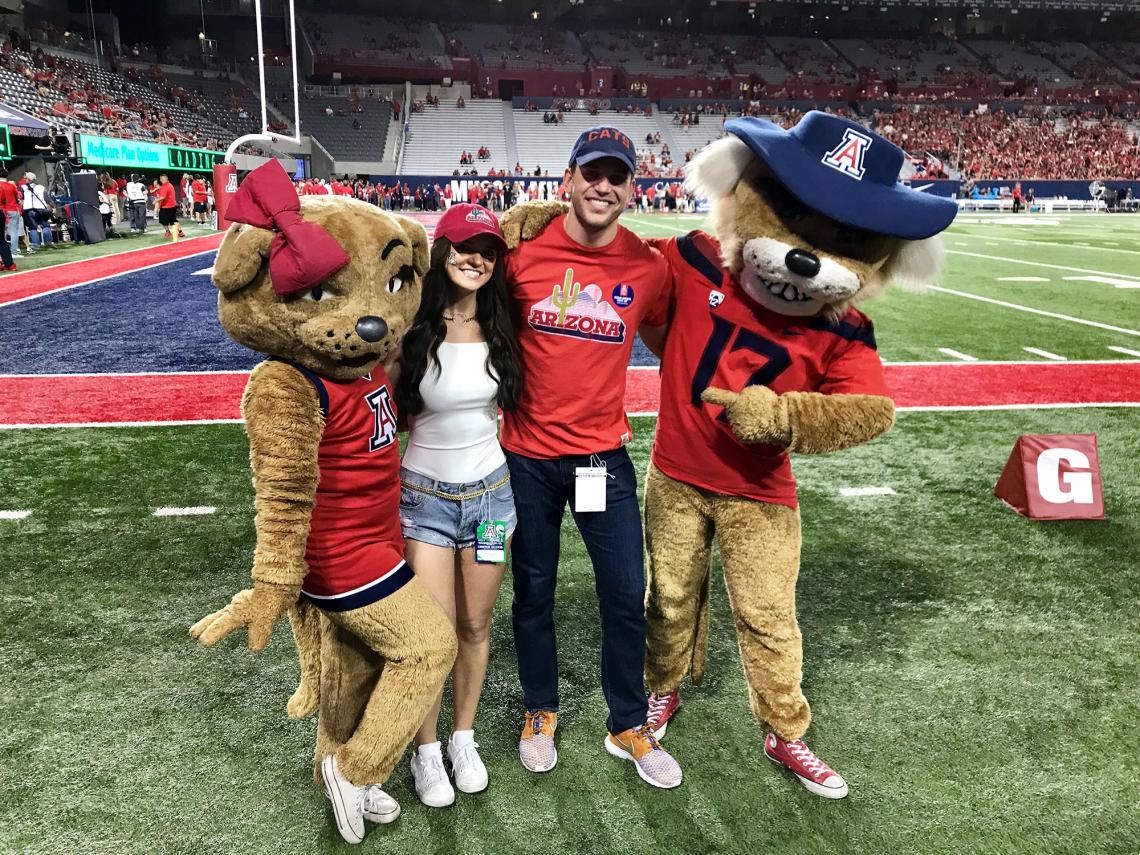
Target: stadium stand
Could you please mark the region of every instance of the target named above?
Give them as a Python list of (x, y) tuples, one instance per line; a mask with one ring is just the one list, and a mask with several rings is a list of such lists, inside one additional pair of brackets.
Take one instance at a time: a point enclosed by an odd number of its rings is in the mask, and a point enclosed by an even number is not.
[[(303, 132), (314, 136), (335, 159), (363, 162), (383, 160), (392, 112), (390, 104), (372, 99), (303, 97), (299, 102)], [(286, 109), (290, 112), (293, 105), (289, 104)]]
[(769, 36), (767, 40), (776, 56), (790, 69), (794, 77), (830, 83), (849, 83), (855, 80), (855, 69), (842, 55), (821, 39), (801, 37), (777, 36)]
[(446, 174), (455, 170), (466, 171), (473, 166), (460, 166), (460, 155), (464, 150), (473, 154), (483, 145), (491, 150), (491, 158), (475, 161), (473, 167), (482, 174), (493, 168), (511, 170), (516, 162), (508, 150), (505, 113), (511, 113), (510, 105), (498, 100), (470, 99), (462, 109), (453, 102), (444, 102), (437, 107), (427, 106), (420, 112), (412, 112), (408, 115), (410, 134), (405, 140), (400, 162), (400, 172), (407, 174)]
[(957, 43), (941, 37), (912, 39), (869, 39), (841, 38), (831, 39), (830, 44), (852, 64), (863, 78), (893, 79), (902, 84), (931, 84), (943, 81), (948, 74), (959, 75), (970, 72), (985, 73), (981, 62)]
[(452, 56), (473, 56), (479, 59), (484, 67), (519, 69), (546, 68), (557, 71), (580, 71), (587, 62), (586, 54), (576, 35), (569, 31), (527, 26), (508, 26), (465, 22), (440, 24), (445, 37), (447, 53)]
[(724, 35), (717, 40), (725, 47), (722, 59), (727, 68), (734, 74), (746, 74), (758, 77), (766, 83), (778, 84), (784, 82), (790, 74), (788, 69), (761, 37), (752, 35)]
[(354, 16), (323, 13), (309, 13), (303, 20), (304, 32), (311, 41), (314, 52), (349, 63), (357, 55), (381, 55), (389, 63), (395, 61), (403, 65), (434, 68), (452, 68), (447, 55), (443, 36), (436, 24), (414, 19), (400, 19), (371, 16)]
[[(635, 144), (640, 158), (644, 158), (648, 172), (655, 174), (673, 171), (662, 167), (663, 145), (669, 145), (670, 158), (677, 161), (676, 146), (669, 141), (656, 117), (643, 114), (613, 111), (600, 111), (596, 114), (577, 110), (563, 113), (563, 122), (555, 124), (543, 123), (541, 113), (516, 110), (512, 119), (517, 137), (518, 162), (523, 166), (525, 173), (532, 174), (537, 166), (549, 171), (552, 176), (561, 174), (567, 163), (568, 156), (577, 137), (588, 128), (599, 125), (615, 127), (627, 135)], [(661, 134), (662, 142), (646, 143), (646, 137)]]
[(646, 30), (624, 31), (592, 30), (582, 33), (583, 42), (590, 45), (590, 52), (598, 63), (620, 67), (627, 75), (662, 77), (723, 77), (728, 73), (719, 59), (718, 37), (695, 34)]
[(985, 40), (966, 40), (964, 44), (983, 59), (999, 73), (1013, 79), (1030, 79), (1040, 86), (1051, 87), (1069, 87), (1077, 85), (1078, 81), (1045, 56), (1033, 51), (1032, 46)]

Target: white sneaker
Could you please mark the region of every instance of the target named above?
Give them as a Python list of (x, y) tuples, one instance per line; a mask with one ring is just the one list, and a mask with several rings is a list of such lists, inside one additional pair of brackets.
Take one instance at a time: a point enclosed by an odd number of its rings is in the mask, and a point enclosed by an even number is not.
[(396, 800), (377, 785), (372, 785), (365, 788), (363, 803), (363, 815), (365, 819), (373, 823), (386, 824), (393, 822), (400, 816), (401, 810), (400, 806)]
[(355, 786), (338, 771), (334, 754), (330, 754), (324, 758), (321, 765), (322, 775), (326, 794), (332, 803), (337, 828), (343, 839), (350, 844), (358, 844), (363, 841), (365, 832), (363, 812), (363, 805), (366, 788)]
[(472, 740), (459, 745), (449, 741), (448, 752), (455, 780), (455, 787), (462, 792), (469, 794), (481, 792), (488, 787), (488, 772), (477, 750), (478, 744)]
[(440, 808), (452, 805), (455, 799), (455, 792), (448, 778), (444, 765), (439, 741), (426, 746), (420, 746), (413, 751), (410, 763), (416, 793), (421, 802), (426, 806)]

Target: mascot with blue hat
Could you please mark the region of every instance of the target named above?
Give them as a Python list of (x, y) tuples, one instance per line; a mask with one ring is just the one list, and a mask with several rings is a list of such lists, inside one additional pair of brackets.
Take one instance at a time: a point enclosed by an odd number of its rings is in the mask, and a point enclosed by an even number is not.
[[(812, 716), (802, 689), (802, 640), (796, 617), (795, 594), (800, 565), (801, 521), (788, 452), (822, 455), (868, 442), (892, 427), (894, 415), (870, 319), (853, 306), (893, 283), (921, 286), (936, 281), (944, 254), (936, 235), (950, 225), (958, 209), (954, 201), (917, 192), (899, 183), (903, 150), (858, 123), (813, 110), (790, 131), (762, 119), (740, 118), (725, 123), (727, 134), (698, 153), (686, 168), (686, 188), (710, 201), (714, 236), (699, 230), (673, 239), (649, 239), (669, 260), (671, 313), (661, 355), (662, 392), (657, 430), (645, 488), (645, 529), (648, 555), (646, 684), (652, 689), (649, 720), (660, 737), (680, 704), (679, 686), (687, 673), (699, 684), (707, 647), (710, 555), (713, 538), (717, 538), (753, 714), (766, 731), (765, 756), (792, 772), (809, 792), (835, 800), (848, 795), (847, 782), (811, 750), (803, 740)], [(508, 240), (527, 237), (554, 214), (551, 205), (509, 212), (503, 224)]]

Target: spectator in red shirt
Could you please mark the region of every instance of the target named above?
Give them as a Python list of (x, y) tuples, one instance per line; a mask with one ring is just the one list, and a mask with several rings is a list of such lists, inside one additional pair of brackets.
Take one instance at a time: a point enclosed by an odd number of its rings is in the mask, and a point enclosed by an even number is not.
[(3, 212), (5, 220), (7, 240), (0, 240), (0, 257), (5, 271), (13, 271), (17, 269), (14, 263), (14, 257), (18, 256), (19, 229), (21, 218), (21, 207), (20, 194), (17, 186), (7, 178), (7, 170), (0, 165), (0, 208)]
[(201, 176), (197, 176), (190, 184), (190, 192), (192, 196), (193, 204), (193, 213), (195, 221), (204, 225), (207, 212), (207, 190), (205, 181)]
[(171, 237), (172, 228), (178, 228), (178, 206), (175, 187), (170, 183), (167, 174), (161, 174), (159, 178), (159, 184), (155, 191), (155, 198), (156, 214), (160, 223), (164, 228), (164, 237)]

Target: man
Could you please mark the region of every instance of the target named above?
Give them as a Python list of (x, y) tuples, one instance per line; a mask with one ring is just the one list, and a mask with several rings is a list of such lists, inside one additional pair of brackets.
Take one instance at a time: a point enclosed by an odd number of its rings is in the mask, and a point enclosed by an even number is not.
[[(3, 213), (5, 225), (5, 238), (10, 250), (11, 259), (19, 257), (19, 244), (21, 209), (20, 191), (16, 184), (8, 179), (8, 170), (0, 165), (0, 209)], [(14, 261), (7, 259), (8, 263), (4, 269), (15, 269)]]
[(193, 205), (193, 213), (195, 221), (201, 224), (205, 224), (208, 206), (207, 203), (207, 190), (206, 183), (203, 177), (199, 175), (193, 179), (190, 185), (190, 193), (192, 197)]
[(520, 350), (527, 383), (517, 411), (505, 414), (501, 442), (506, 452), (517, 505), (525, 509), (515, 533), (513, 627), (526, 713), (519, 749), (521, 763), (532, 772), (550, 771), (558, 760), (553, 737), (559, 708), (554, 606), (561, 520), (568, 502), (593, 564), (602, 624), (601, 680), (609, 711), (605, 749), (611, 754), (634, 762), (641, 778), (655, 787), (673, 788), (683, 781), (680, 766), (658, 743), (646, 724), (647, 703), (643, 680), (645, 636), (643, 546), (635, 469), (624, 446), (632, 437), (623, 405), (626, 372), (634, 336), (642, 322), (657, 326), (665, 323), (667, 270), (662, 256), (616, 222), (631, 194), (637, 152), (627, 136), (612, 128), (596, 127), (582, 133), (575, 145), (563, 180), (571, 189), (571, 209), (509, 255), (505, 267), (517, 314)]
[(170, 182), (166, 174), (160, 174), (159, 183), (155, 193), (155, 201), (156, 215), (160, 223), (164, 228), (164, 237), (171, 237), (172, 229), (178, 229), (178, 206), (175, 188)]
[(45, 187), (37, 182), (34, 172), (26, 172), (22, 191), (22, 206), (26, 229), (30, 243), (29, 252), (34, 252), (41, 247), (50, 248), (54, 247), (50, 219), (50, 213)]
[(126, 185), (125, 190), (128, 208), (131, 232), (141, 234), (145, 233), (147, 225), (147, 212), (148, 190), (138, 174), (132, 174), (131, 179)]

